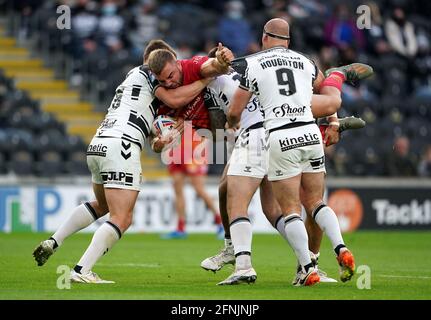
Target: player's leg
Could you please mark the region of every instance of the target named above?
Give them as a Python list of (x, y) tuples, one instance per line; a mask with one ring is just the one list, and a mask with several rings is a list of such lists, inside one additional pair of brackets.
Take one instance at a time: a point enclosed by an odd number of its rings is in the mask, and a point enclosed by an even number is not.
[(231, 240), (230, 232), (229, 219), (228, 213), (227, 210), (227, 172), (229, 165), (230, 164), (227, 164), (224, 169), (222, 175), (220, 179), (219, 188), (218, 193), (219, 191), (219, 208), (223, 226), (224, 230), (224, 239), (227, 240)]
[(326, 77), (323, 81), (319, 89), (319, 94), (314, 94), (312, 98), (312, 111), (314, 118), (321, 118), (332, 115), (337, 112), (341, 105), (341, 90), (342, 86), (345, 81), (354, 82), (367, 78), (373, 74), (373, 70), (371, 66), (359, 63), (354, 63), (349, 65), (339, 67), (326, 70), (325, 75)]
[(230, 232), (234, 248), (235, 258), (235, 272), (226, 279), (218, 284), (221, 285), (229, 285), (233, 284), (254, 282), (256, 279), (256, 273), (252, 266), (251, 259), (252, 229), (251, 223), (248, 217), (248, 207), (253, 196), (260, 184), (262, 179), (250, 177), (228, 175), (227, 180), (228, 189), (227, 198), (227, 206), (230, 222)]
[(49, 258), (62, 244), (65, 239), (71, 235), (85, 228), (104, 215), (109, 211), (104, 194), (102, 180), (93, 175), (93, 190), (97, 200), (86, 202), (80, 205), (73, 210), (71, 215), (66, 220), (49, 239), (43, 241), (37, 246), (33, 252), (33, 255), (39, 267), (40, 266), (44, 265)]
[(212, 197), (206, 192), (205, 187), (206, 173), (204, 174), (193, 174), (189, 175), (191, 184), (195, 190), (196, 194), (203, 200), (208, 208), (212, 213), (214, 217), (214, 221), (215, 223), (218, 227), (219, 228), (218, 232), (222, 232), (223, 227), (222, 225), (222, 221), (219, 213), (215, 205)]
[(349, 280), (353, 276), (355, 267), (353, 256), (344, 243), (337, 217), (333, 210), (323, 202), (324, 178), (324, 172), (318, 172), (314, 173), (304, 173), (302, 184), (304, 191), (303, 204), (307, 211), (310, 212), (312, 217), (327, 236), (331, 242), (333, 248), (341, 268), (340, 277), (343, 282)]
[(201, 262), (201, 266), (203, 269), (215, 272), (219, 270), (227, 264), (235, 264), (235, 259), (233, 246), (230, 233), (229, 220), (227, 209), (227, 177), (228, 163), (225, 167), (219, 183), (219, 203), (220, 213), (223, 225), (224, 231), (224, 247), (217, 254), (212, 256), (205, 259)]
[[(286, 238), (293, 250), (302, 268), (302, 273), (300, 281), (296, 284), (310, 286), (320, 281), (319, 277), (313, 266), (310, 256), (308, 246), (308, 239), (307, 232), (301, 217), (301, 205), (299, 192), (301, 183), (301, 174), (285, 179), (272, 181), (272, 185), (275, 198), (279, 204), (284, 217), (281, 220), (284, 225)], [(277, 224), (281, 223), (279, 219)]]
[(187, 237), (186, 230), (186, 207), (184, 191), (186, 177), (184, 165), (180, 164), (181, 165), (177, 165), (177, 170), (170, 170), (175, 196), (174, 202), (175, 206), (175, 210), (177, 217), (177, 226), (175, 231), (165, 234), (160, 237), (163, 239), (183, 239)]
[(133, 217), (133, 211), (139, 191), (134, 190), (111, 188), (105, 188), (105, 195), (108, 206), (110, 210), (110, 219), (100, 226), (96, 231), (89, 246), (75, 267), (71, 275), (71, 281), (76, 282), (91, 283), (95, 282), (100, 283), (111, 283), (113, 282), (101, 280), (95, 273), (91, 271), (93, 267), (100, 258), (111, 249), (129, 227), (131, 225)]

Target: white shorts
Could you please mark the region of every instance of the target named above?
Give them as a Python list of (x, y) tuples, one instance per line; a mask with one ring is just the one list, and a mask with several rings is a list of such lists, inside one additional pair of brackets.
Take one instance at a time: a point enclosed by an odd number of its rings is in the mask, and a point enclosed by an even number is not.
[(87, 150), (87, 163), (92, 176), (92, 182), (96, 184), (103, 184), (105, 188), (114, 188), (135, 190), (139, 191), (141, 179), (141, 166), (140, 157), (141, 151), (139, 146), (131, 142), (117, 138), (106, 138), (94, 137), (90, 143)]
[(229, 165), (227, 175), (236, 176), (242, 176), (258, 178), (262, 178), (267, 175), (268, 161), (268, 140), (263, 127), (255, 129), (247, 130), (248, 129), (241, 130), (234, 147), (232, 154), (228, 163)]
[(268, 180), (273, 181), (282, 180), (304, 173), (325, 172), (325, 161), (322, 137), (319, 129), (317, 125), (313, 123), (307, 125), (286, 129), (277, 130), (270, 133), (269, 142), (269, 161)]

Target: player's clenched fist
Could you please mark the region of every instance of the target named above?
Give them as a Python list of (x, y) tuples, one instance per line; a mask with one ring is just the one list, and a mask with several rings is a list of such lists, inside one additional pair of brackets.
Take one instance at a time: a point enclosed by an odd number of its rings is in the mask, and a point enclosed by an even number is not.
[(223, 66), (229, 66), (234, 58), (234, 56), (232, 52), (229, 48), (225, 47), (220, 43), (218, 43), (218, 48), (216, 52), (216, 57), (218, 62)]

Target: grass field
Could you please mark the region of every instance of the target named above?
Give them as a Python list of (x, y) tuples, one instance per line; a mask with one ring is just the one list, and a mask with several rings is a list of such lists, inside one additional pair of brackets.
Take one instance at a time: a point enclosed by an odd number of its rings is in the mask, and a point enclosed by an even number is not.
[[(278, 235), (255, 235), (253, 239), (253, 263), (258, 275), (256, 283), (252, 285), (226, 286), (216, 286), (216, 283), (227, 277), (233, 269), (227, 266), (216, 274), (202, 270), (199, 265), (202, 259), (217, 252), (222, 245), (222, 241), (216, 240), (214, 235), (191, 235), (185, 240), (161, 240), (157, 234), (128, 234), (105, 256), (101, 259), (94, 269), (104, 279), (117, 281), (110, 285), (85, 285), (73, 284), (70, 290), (57, 288), (57, 266), (62, 265), (73, 266), (79, 259), (91, 239), (91, 234), (78, 234), (68, 239), (43, 267), (37, 267), (32, 257), (32, 251), (37, 244), (49, 234), (0, 234), (0, 299), (181, 299), (185, 300), (202, 299), (272, 299), (431, 299), (431, 232), (367, 232), (363, 231), (345, 235), (346, 242), (355, 254), (357, 265), (368, 265), (371, 270), (371, 289), (358, 289), (356, 285), (357, 275), (349, 283), (321, 284), (311, 287), (294, 287), (290, 284), (293, 277), (296, 263), (292, 251)], [(338, 267), (328, 241), (325, 239), (321, 252), (320, 267), (333, 277), (338, 277)]]

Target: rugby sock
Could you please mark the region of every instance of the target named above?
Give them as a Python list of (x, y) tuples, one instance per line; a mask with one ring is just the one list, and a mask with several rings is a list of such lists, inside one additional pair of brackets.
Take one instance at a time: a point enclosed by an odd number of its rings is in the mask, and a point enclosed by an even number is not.
[(121, 237), (121, 233), (120, 229), (116, 225), (109, 221), (107, 221), (100, 226), (96, 231), (89, 246), (80, 260), (77, 265), (78, 268), (81, 267), (81, 273), (85, 274), (89, 272), (100, 257), (113, 247), (113, 246)]
[(185, 232), (185, 219), (181, 217), (178, 218), (177, 231), (181, 232)]
[(324, 79), (320, 88), (320, 89), (326, 86), (329, 86), (337, 88), (341, 93), (342, 86), (344, 82), (346, 79), (343, 73), (337, 71), (333, 71), (328, 77)]
[(75, 208), (71, 215), (68, 218), (51, 237), (55, 242), (59, 247), (67, 237), (90, 225), (92, 223), (98, 219), (96, 212), (91, 206), (89, 202), (87, 202)]
[(215, 224), (219, 225), (222, 224), (222, 220), (220, 214), (216, 214), (214, 217), (214, 220)]
[(345, 245), (342, 237), (340, 228), (338, 220), (336, 215), (334, 211), (329, 207), (324, 204), (320, 204), (314, 211), (313, 209), (312, 215), (316, 222), (325, 234), (327, 235), (331, 242), (332, 246), (334, 250), (340, 245)]
[(236, 259), (236, 269), (247, 269), (251, 268), (251, 253), (252, 233), (252, 229), (250, 221), (247, 217), (240, 217), (231, 222), (230, 226), (230, 230), (232, 241), (234, 248), (234, 252)]
[(281, 236), (287, 241), (288, 241), (288, 239), (286, 235), (285, 226), (284, 216), (282, 215), (280, 215), (279, 219), (278, 217), (275, 223), (275, 227)]
[(293, 213), (283, 219), (285, 224), (285, 231), (286, 237), (288, 242), (292, 248), (300, 264), (304, 267), (306, 272), (312, 264), (309, 253), (308, 246), (308, 238), (305, 226), (299, 214)]

